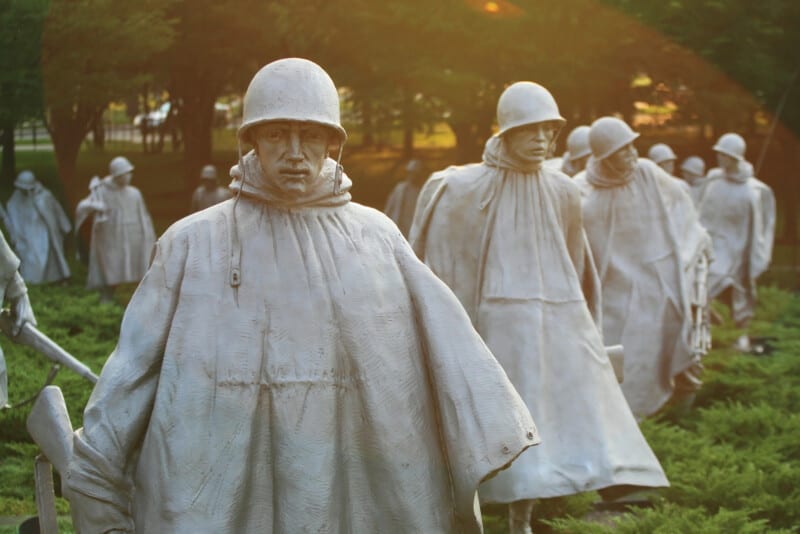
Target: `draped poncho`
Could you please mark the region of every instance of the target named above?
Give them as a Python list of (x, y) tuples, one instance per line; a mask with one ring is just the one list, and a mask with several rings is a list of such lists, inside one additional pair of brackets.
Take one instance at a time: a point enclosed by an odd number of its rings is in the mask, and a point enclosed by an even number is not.
[(716, 298), (727, 289), (731, 289), (732, 313), (734, 321), (743, 326), (753, 316), (756, 302), (756, 280), (770, 265), (774, 236), (776, 212), (774, 194), (768, 186), (753, 176), (752, 164), (740, 162), (735, 172), (727, 173), (719, 168), (712, 169), (708, 174), (709, 181), (700, 204), (701, 221), (712, 236), (714, 249), (714, 260), (709, 269), (709, 297)]
[(420, 190), (420, 186), (408, 180), (405, 180), (395, 186), (387, 200), (384, 213), (396, 223), (404, 236), (408, 236), (409, 231), (412, 223), (417, 200)]
[(542, 444), (523, 453), (510, 468), (482, 485), (480, 493), (482, 501), (508, 503), (525, 499), (560, 496), (618, 485), (667, 486), (663, 471), (641, 433), (616, 380), (595, 320), (600, 320), (597, 278), (581, 224), (580, 194), (567, 176), (546, 166), (522, 168), (508, 156), (499, 137), (489, 139), (482, 163), (447, 169), (433, 175), (420, 194), (410, 240), (416, 252), (458, 296), (475, 325), (529, 407), (542, 436)]
[(116, 185), (110, 177), (106, 177), (98, 188), (98, 195), (105, 207), (105, 212), (96, 214), (93, 221), (87, 282), (88, 288), (96, 288), (140, 281), (144, 275), (153, 251), (155, 236), (153, 225), (139, 189), (129, 185)]
[(15, 190), (7, 204), (7, 214), (8, 230), (20, 260), (20, 273), (27, 282), (33, 284), (53, 282), (69, 278), (71, 273), (64, 252), (64, 237), (71, 232), (71, 224), (63, 209), (52, 193), (38, 183), (31, 192), (25, 192), (19, 189)]
[(700, 255), (708, 252), (708, 234), (701, 227), (689, 196), (673, 177), (649, 160), (639, 159), (634, 169), (625, 176), (616, 176), (602, 162), (590, 157), (585, 174), (586, 186), (583, 202), (583, 221), (601, 280), (603, 303), (603, 334), (606, 345), (623, 344), (625, 352), (623, 392), (634, 413), (639, 417), (651, 415), (664, 405), (673, 393), (675, 376), (688, 370), (697, 362), (690, 349), (691, 317), (688, 294), (690, 270)]
[[(85, 412), (83, 429), (78, 432), (68, 480), (92, 532), (124, 527), (139, 533), (256, 532), (321, 532), (472, 533), (482, 529), (474, 507), (478, 483), (512, 461), (521, 451), (539, 441), (536, 429), (525, 406), (472, 326), (454, 295), (417, 258), (395, 225), (380, 212), (351, 202), (347, 177), (339, 195), (333, 194), (331, 160), (324, 176), (303, 199), (291, 203), (267, 187), (254, 154), (245, 157), (245, 180), (232, 183), (241, 195), (176, 222), (159, 240), (154, 260), (126, 310), (118, 345), (105, 366)], [(239, 265), (238, 287), (231, 278), (233, 265)], [(231, 239), (234, 224), (239, 238)]]

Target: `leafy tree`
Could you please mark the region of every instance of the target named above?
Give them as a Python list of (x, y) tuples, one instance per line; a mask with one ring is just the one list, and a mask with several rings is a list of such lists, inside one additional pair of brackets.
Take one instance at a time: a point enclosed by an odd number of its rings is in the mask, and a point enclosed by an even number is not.
[(16, 174), (15, 159), (14, 129), (20, 121), (40, 116), (42, 112), (42, 97), (40, 67), (41, 34), (46, 5), (45, 0), (1, 0), (0, 5), (0, 50), (4, 50), (0, 57), (0, 126), (3, 132), (3, 159), (2, 176), (7, 179)]
[(42, 47), (42, 72), (44, 84), (47, 126), (53, 142), (59, 173), (70, 203), (75, 204), (74, 192), (82, 190), (75, 175), (77, 158), (81, 144), (95, 121), (112, 100), (129, 94), (131, 87), (137, 87), (150, 77), (147, 67), (151, 58), (169, 45), (173, 36), (172, 23), (165, 15), (172, 0), (140, 0), (136, 2), (120, 2), (112, 0), (51, 0), (45, 23)]

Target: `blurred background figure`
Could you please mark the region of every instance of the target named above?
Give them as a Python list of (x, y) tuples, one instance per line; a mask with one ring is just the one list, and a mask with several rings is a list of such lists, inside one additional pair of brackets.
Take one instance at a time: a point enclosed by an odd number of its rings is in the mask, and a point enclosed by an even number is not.
[(84, 205), (84, 209), (94, 211), (95, 215), (92, 227), (87, 284), (87, 288), (98, 288), (101, 292), (101, 300), (107, 302), (112, 299), (114, 287), (120, 284), (139, 282), (147, 270), (155, 241), (155, 234), (152, 222), (140, 191), (131, 185), (134, 167), (127, 158), (121, 156), (113, 158), (109, 165), (110, 175), (104, 178), (90, 196), (95, 195), (95, 200)]
[(582, 125), (573, 129), (568, 136), (566, 141), (567, 145), (567, 152), (565, 154), (561, 169), (564, 173), (571, 177), (584, 170), (589, 157), (592, 153), (589, 145), (589, 126)]
[(702, 198), (699, 209), (702, 223), (708, 230), (712, 237), (714, 249), (713, 258), (709, 271), (709, 299), (720, 298), (731, 307), (732, 316), (736, 326), (745, 330), (736, 343), (737, 349), (746, 352), (751, 350), (747, 329), (755, 310), (756, 300), (756, 280), (768, 268), (771, 261), (776, 216), (774, 194), (768, 186), (753, 176), (753, 166), (744, 159), (746, 144), (742, 137), (734, 133), (726, 133), (720, 137), (713, 149), (716, 153), (719, 167), (709, 171), (709, 183)]
[(698, 156), (690, 156), (684, 160), (681, 166), (681, 176), (689, 186), (689, 192), (695, 206), (698, 207), (709, 181), (705, 176), (705, 162)]
[(663, 143), (656, 143), (650, 147), (647, 157), (663, 169), (670, 175), (674, 175), (675, 168), (675, 164), (677, 157), (671, 147)]
[(91, 236), (95, 217), (104, 218), (106, 208), (100, 197), (99, 187), (102, 183), (101, 179), (97, 176), (91, 178), (88, 188), (90, 194), (76, 205), (75, 222), (76, 252), (77, 260), (88, 266), (89, 260)]
[(710, 246), (708, 234), (700, 225), (692, 203), (675, 179), (649, 159), (639, 158), (633, 143), (640, 135), (618, 118), (604, 117), (593, 122), (590, 132), (592, 154), (585, 173), (588, 189), (582, 204), (585, 228), (602, 284), (603, 332), (605, 345), (624, 345), (626, 354), (622, 389), (632, 410), (640, 419), (655, 414), (673, 396), (676, 381), (684, 386), (680, 394), (685, 396), (690, 385), (699, 386), (698, 367), (707, 339), (694, 335), (691, 288), (702, 271), (697, 266), (705, 263)]
[(21, 262), (20, 273), (29, 283), (36, 284), (59, 281), (69, 278), (71, 274), (66, 259), (64, 249), (64, 238), (72, 229), (70, 221), (63, 209), (52, 193), (39, 183), (32, 172), (27, 170), (20, 173), (14, 182), (15, 190), (7, 204), (7, 229), (14, 248)]
[(193, 212), (200, 211), (218, 203), (228, 199), (232, 196), (229, 189), (218, 184), (217, 177), (217, 169), (212, 165), (205, 165), (201, 172), (201, 185), (197, 187), (193, 194), (191, 207)]
[(422, 162), (418, 159), (410, 159), (405, 167), (406, 175), (405, 180), (397, 184), (389, 196), (384, 210), (385, 214), (393, 220), (398, 226), (404, 236), (407, 237), (411, 226), (420, 189), (427, 177)]

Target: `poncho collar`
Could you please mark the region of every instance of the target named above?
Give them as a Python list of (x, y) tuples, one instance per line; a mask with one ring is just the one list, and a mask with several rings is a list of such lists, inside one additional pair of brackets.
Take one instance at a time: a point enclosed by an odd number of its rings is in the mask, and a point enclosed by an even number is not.
[(241, 182), (242, 173), (238, 163), (230, 169), (231, 182), (228, 187), (234, 195), (238, 194), (241, 187), (241, 194), (273, 205), (288, 208), (304, 207), (337, 206), (345, 204), (351, 200), (351, 195), (349, 191), (352, 186), (352, 182), (346, 174), (342, 173), (342, 182), (339, 195), (334, 195), (334, 179), (337, 162), (330, 158), (325, 159), (320, 178), (311, 184), (311, 188), (301, 197), (290, 199), (285, 198), (279, 189), (274, 187), (265, 180), (259, 160), (254, 151), (252, 150), (243, 156), (242, 160), (245, 170), (245, 183)]
[(521, 161), (510, 154), (499, 135), (493, 135), (486, 142), (483, 154), (483, 162), (488, 166), (524, 174), (533, 174), (541, 169), (541, 164), (525, 162)]
[(633, 167), (628, 173), (624, 174), (616, 172), (602, 160), (597, 160), (594, 156), (590, 156), (586, 166), (586, 178), (589, 183), (595, 187), (600, 188), (612, 188), (626, 185), (634, 179), (636, 166)]
[(727, 180), (737, 183), (744, 183), (753, 176), (753, 165), (746, 161), (739, 161), (734, 172), (728, 172), (723, 170), (724, 175)]

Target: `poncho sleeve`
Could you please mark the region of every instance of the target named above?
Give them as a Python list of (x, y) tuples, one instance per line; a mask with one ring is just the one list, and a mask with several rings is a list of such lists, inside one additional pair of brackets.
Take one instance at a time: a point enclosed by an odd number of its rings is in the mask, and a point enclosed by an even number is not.
[(482, 531), (478, 511), (474, 508), (475, 496), (479, 483), (505, 468), (523, 451), (539, 442), (537, 430), (526, 406), (508, 379), (504, 371), (472, 326), (469, 318), (456, 297), (433, 273), (430, 269), (415, 257), (409, 246), (399, 235), (395, 248), (397, 260), (404, 272), (423, 340), (423, 351), (439, 422), (440, 440), (453, 487), (453, 495), (458, 533), (477, 533)]
[(67, 473), (67, 485), (72, 493), (70, 498), (74, 523), (79, 532), (105, 532), (112, 530), (133, 531), (133, 523), (129, 513), (131, 469), (153, 406), (165, 346), (177, 301), (185, 257), (185, 248), (167, 237), (158, 244), (153, 262), (133, 296), (122, 321), (119, 343), (105, 365), (84, 412), (84, 427), (75, 432), (74, 453)]

